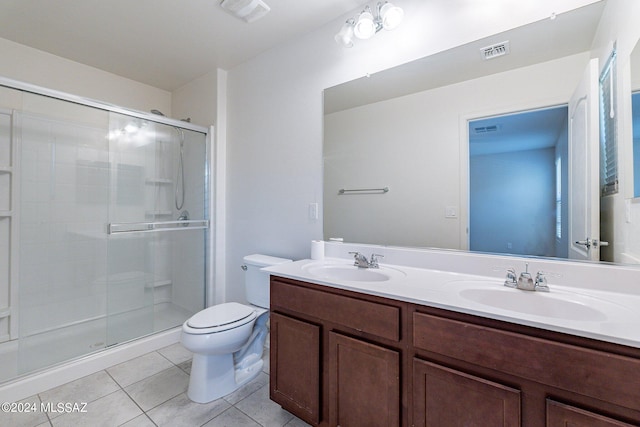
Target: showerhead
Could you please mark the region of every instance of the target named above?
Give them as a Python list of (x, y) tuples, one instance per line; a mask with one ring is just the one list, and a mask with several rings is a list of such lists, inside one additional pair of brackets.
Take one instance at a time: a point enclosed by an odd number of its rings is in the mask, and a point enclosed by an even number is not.
[(162, 112), (156, 109), (153, 109), (149, 111), (153, 114), (154, 114), (162, 116), (165, 116)]

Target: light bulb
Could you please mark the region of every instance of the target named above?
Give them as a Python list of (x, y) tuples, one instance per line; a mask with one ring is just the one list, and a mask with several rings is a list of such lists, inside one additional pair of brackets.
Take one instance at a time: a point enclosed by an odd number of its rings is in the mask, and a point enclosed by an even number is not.
[(404, 14), (404, 12), (402, 8), (395, 6), (389, 2), (385, 2), (385, 4), (381, 7), (380, 12), (380, 17), (382, 21), (382, 25), (385, 30), (392, 30), (398, 27), (402, 21)]
[(368, 7), (359, 16), (354, 28), (354, 33), (357, 38), (362, 39), (368, 39), (372, 37), (376, 32), (376, 28), (373, 16)]

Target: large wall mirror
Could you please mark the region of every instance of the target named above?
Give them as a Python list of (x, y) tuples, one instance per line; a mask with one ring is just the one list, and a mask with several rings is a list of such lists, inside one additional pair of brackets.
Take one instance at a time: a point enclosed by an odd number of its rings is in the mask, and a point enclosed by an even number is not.
[[(342, 238), (346, 241), (396, 246), (441, 248), (532, 256), (586, 259), (624, 263), (640, 263), (640, 229), (640, 203), (633, 203), (624, 187), (616, 194), (601, 196), (597, 165), (575, 167), (583, 154), (568, 142), (588, 108), (575, 93), (589, 68), (597, 81), (606, 61), (594, 65), (592, 58), (600, 56), (604, 47), (593, 45), (599, 34), (617, 28), (616, 17), (621, 16), (617, 0), (603, 0), (556, 16), (324, 90), (324, 239)], [(592, 205), (600, 235), (573, 237), (571, 227), (586, 220), (575, 207), (570, 207), (577, 191), (595, 194)], [(572, 236), (575, 241), (610, 242), (608, 247), (600, 246), (595, 258), (572, 256)], [(482, 48), (507, 43), (508, 54), (487, 60), (481, 56)], [(622, 134), (617, 143), (621, 154), (640, 148)], [(624, 58), (618, 53), (618, 64), (629, 64), (629, 50)], [(596, 178), (588, 178), (581, 170), (590, 168)], [(598, 88), (593, 95), (598, 110)], [(634, 180), (620, 179), (621, 186)], [(586, 183), (578, 191), (577, 180)]]
[(632, 118), (633, 140), (633, 161), (634, 179), (633, 194), (634, 198), (640, 198), (640, 43), (638, 43), (632, 52), (630, 61), (631, 81), (632, 103)]

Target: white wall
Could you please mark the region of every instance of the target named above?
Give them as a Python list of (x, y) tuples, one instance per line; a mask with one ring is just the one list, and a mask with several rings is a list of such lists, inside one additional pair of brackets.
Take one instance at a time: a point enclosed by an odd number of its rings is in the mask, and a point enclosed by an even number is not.
[(167, 115), (171, 115), (171, 93), (166, 91), (113, 74), (4, 39), (0, 39), (0, 76), (91, 99), (113, 104), (135, 110), (146, 111), (153, 109), (158, 109)]
[(174, 118), (181, 119), (191, 118), (191, 122), (203, 126), (208, 126), (214, 124), (216, 120), (217, 108), (216, 102), (217, 96), (217, 77), (219, 70), (214, 70), (177, 89), (172, 92), (172, 114)]
[(399, 2), (405, 10), (405, 22), (393, 32), (379, 34), (371, 40), (359, 43), (352, 49), (344, 49), (335, 44), (333, 37), (348, 16), (341, 17), (322, 28), (265, 53), (229, 71), (227, 207), (227, 299), (244, 300), (243, 277), (240, 267), (244, 255), (256, 252), (295, 258), (309, 257), (310, 240), (322, 238), (322, 220), (310, 220), (308, 214), (308, 203), (322, 203), (322, 90), (355, 78), (434, 53), (505, 30), (548, 17), (554, 11), (558, 13), (593, 1), (566, 1), (560, 6), (553, 0), (520, 3), (515, 8), (512, 1), (502, 0), (494, 2), (494, 7), (474, 6), (466, 1), (439, 0), (435, 1), (406, 0)]

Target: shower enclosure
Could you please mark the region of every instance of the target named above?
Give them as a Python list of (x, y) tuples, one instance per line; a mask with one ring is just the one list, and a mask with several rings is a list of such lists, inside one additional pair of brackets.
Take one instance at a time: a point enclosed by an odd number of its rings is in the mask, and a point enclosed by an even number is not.
[(76, 99), (66, 99), (5, 86), (0, 87), (0, 382), (164, 330), (178, 326), (205, 305), (206, 249), (208, 222), (208, 138), (206, 129), (191, 124)]

